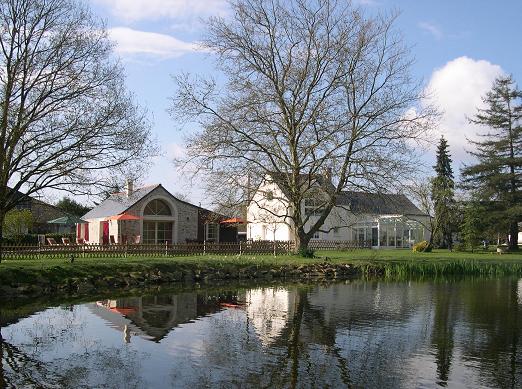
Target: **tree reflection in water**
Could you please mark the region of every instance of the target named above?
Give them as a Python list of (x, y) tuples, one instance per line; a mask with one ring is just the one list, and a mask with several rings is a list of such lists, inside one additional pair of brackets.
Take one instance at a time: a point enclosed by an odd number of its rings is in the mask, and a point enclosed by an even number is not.
[(438, 380), (437, 384), (443, 387), (447, 387), (454, 345), (455, 309), (452, 303), (453, 297), (454, 299), (458, 292), (451, 283), (440, 285), (436, 285), (434, 289), (433, 295), (435, 307), (434, 312), (433, 327), (431, 337), (431, 344), (435, 350)]
[(96, 303), (44, 310), (16, 323), (14, 312), (22, 312), (24, 307), (0, 307), (0, 323), (4, 337), (0, 344), (0, 386), (83, 387), (152, 387), (156, 386), (193, 387), (371, 387), (463, 386), (512, 388), (521, 387), (522, 362), (519, 353), (520, 302), (522, 298), (517, 279), (466, 279), (419, 282), (354, 281), (322, 286), (295, 286), (221, 290), (217, 289), (103, 300)]

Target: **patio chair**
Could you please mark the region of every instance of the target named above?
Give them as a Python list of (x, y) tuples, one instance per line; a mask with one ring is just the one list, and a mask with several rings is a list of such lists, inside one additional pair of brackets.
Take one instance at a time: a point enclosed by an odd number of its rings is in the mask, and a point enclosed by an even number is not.
[(111, 246), (112, 245), (116, 244), (114, 235), (110, 235), (109, 238)]
[(134, 240), (135, 245), (136, 244), (140, 244), (141, 242), (141, 235), (137, 235)]
[(62, 237), (61, 239), (63, 244), (66, 245), (71, 245), (71, 243), (70, 239), (66, 237)]
[(80, 245), (85, 243), (85, 242), (84, 238), (76, 238), (76, 243)]
[(55, 246), (59, 245), (58, 244), (54, 238), (47, 238), (47, 241), (48, 245)]

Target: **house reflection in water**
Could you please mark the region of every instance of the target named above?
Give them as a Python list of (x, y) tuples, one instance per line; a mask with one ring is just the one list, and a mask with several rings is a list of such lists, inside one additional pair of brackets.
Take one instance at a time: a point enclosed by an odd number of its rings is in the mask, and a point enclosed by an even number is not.
[(215, 295), (191, 293), (182, 293), (174, 295), (165, 295), (133, 297), (110, 300), (103, 300), (89, 305), (90, 311), (106, 321), (110, 327), (122, 331), (124, 342), (130, 342), (131, 336), (136, 335), (157, 342), (161, 341), (172, 329), (182, 324), (190, 322), (200, 317), (211, 314), (223, 309), (223, 303), (237, 304), (237, 296), (230, 293)]
[(250, 289), (246, 294), (246, 310), (248, 318), (252, 324), (257, 335), (263, 346), (271, 346), (283, 332), (287, 326), (293, 315), (296, 302), (296, 292), (287, 290), (288, 289), (268, 288)]

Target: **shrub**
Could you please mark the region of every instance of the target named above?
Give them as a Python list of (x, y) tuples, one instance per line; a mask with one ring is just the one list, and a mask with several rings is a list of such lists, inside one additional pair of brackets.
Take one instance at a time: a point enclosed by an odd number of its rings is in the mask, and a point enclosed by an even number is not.
[[(5, 245), (32, 245), (36, 246), (38, 243), (38, 234), (26, 234), (17, 240), (7, 237), (2, 238), (2, 243)], [(65, 233), (61, 234), (57, 233), (50, 233), (48, 234), (41, 234), (48, 238), (54, 238), (57, 242), (61, 242), (61, 237), (68, 237), (74, 243), (76, 236), (75, 234), (69, 234)]]
[(424, 252), (428, 246), (430, 244), (426, 241), (422, 241), (417, 243), (413, 246), (413, 252)]
[(460, 242), (453, 244), (453, 250), (459, 252), (464, 252), (466, 248), (466, 247), (465, 243)]
[(8, 212), (5, 216), (3, 227), (3, 236), (12, 241), (16, 243), (21, 243), (23, 238), (27, 233), (28, 230), (32, 227), (33, 221), (33, 217), (31, 211), (26, 209), (20, 210), (15, 209)]
[(298, 252), (298, 255), (305, 258), (315, 258), (315, 250), (314, 250), (310, 248), (300, 248)]

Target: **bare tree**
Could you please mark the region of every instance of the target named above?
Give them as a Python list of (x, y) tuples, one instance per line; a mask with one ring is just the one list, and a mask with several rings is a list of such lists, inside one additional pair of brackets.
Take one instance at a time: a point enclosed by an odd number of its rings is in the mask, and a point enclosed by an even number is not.
[(111, 183), (117, 173), (129, 169), (139, 171), (139, 166), (154, 148), (150, 135), (150, 125), (145, 111), (137, 106), (131, 94), (125, 90), (123, 69), (112, 56), (112, 44), (104, 27), (82, 2), (73, 0), (3, 0), (0, 4), (0, 128), (0, 231), (5, 214), (23, 200), (16, 191), (23, 190), (28, 196), (47, 188), (66, 189), (71, 192), (91, 193)]
[[(186, 163), (192, 163), (200, 173), (218, 174), (227, 190), (245, 194), (251, 193), (267, 176), (283, 189), (291, 208), (289, 214), (298, 249), (305, 249), (309, 241), (324, 222), (342, 191), (348, 189), (384, 191), (403, 177), (413, 168), (414, 141), (419, 139), (430, 126), (435, 111), (421, 103), (423, 89), (410, 76), (411, 59), (399, 33), (392, 27), (397, 15), (366, 16), (361, 10), (343, 2), (331, 0), (231, 0), (230, 5), (234, 15), (229, 19), (213, 18), (208, 21), (208, 33), (204, 41), (206, 49), (217, 56), (217, 66), (226, 79), (224, 84), (187, 75), (176, 76), (177, 88), (172, 101), (172, 117), (181, 121), (195, 121), (202, 129), (188, 138)], [(302, 209), (303, 200), (313, 195), (320, 186), (324, 193), (318, 206), (320, 216), (311, 220)], [(331, 172), (327, 180), (320, 179)]]
[(433, 190), (433, 178), (426, 178), (423, 176), (414, 180), (404, 187), (407, 194), (409, 194), (418, 207), (426, 216), (426, 218), (418, 220), (416, 219), (423, 227), (429, 231), (430, 237), (428, 244), (428, 250), (432, 250), (434, 238), (438, 231), (438, 226), (441, 224), (439, 219), (440, 215), (435, 212), (435, 203), (432, 196)]

